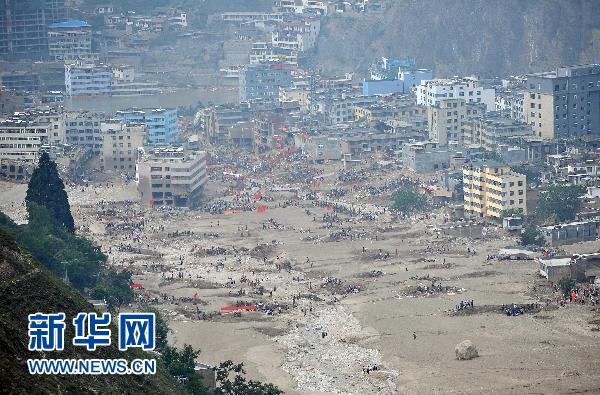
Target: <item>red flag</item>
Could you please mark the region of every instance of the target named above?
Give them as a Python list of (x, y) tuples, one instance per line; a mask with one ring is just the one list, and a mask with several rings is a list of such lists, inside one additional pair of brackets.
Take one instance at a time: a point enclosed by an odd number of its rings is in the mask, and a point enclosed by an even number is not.
[(154, 200), (152, 196), (149, 201), (149, 203), (151, 207), (152, 209), (154, 205)]
[(263, 206), (259, 206), (257, 209), (258, 212), (260, 213), (264, 213), (266, 211), (267, 207), (266, 205), (261, 205)]

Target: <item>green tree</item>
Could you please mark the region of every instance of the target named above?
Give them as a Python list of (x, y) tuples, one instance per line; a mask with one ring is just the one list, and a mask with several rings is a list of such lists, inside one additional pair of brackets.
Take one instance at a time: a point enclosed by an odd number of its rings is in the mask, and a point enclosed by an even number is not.
[(162, 352), (167, 345), (167, 339), (169, 331), (170, 331), (167, 323), (163, 316), (157, 308), (151, 307), (145, 307), (144, 311), (155, 314), (155, 327), (156, 349), (157, 351), (162, 353)]
[(541, 246), (545, 246), (546, 242), (542, 234), (535, 225), (527, 225), (523, 230), (521, 234), (521, 244), (524, 246), (532, 245)]
[(58, 277), (64, 277), (66, 270), (70, 282), (75, 288), (81, 291), (94, 286), (98, 280), (98, 274), (106, 260), (106, 256), (89, 240), (83, 237), (79, 237), (68, 231), (62, 226), (57, 225), (46, 207), (33, 203), (28, 204), (29, 212), (29, 220), (27, 225), (17, 225), (5, 215), (0, 215), (0, 227), (12, 235), (20, 246), (27, 250)]
[(527, 177), (526, 178), (528, 184), (535, 183), (539, 183), (539, 182), (541, 178), (541, 173), (539, 169), (535, 167), (531, 166), (516, 166), (511, 168), (514, 171), (518, 173), (523, 174)]
[(133, 299), (134, 295), (131, 285), (131, 279), (132, 273), (126, 270), (119, 272), (113, 269), (109, 269), (100, 275), (100, 278), (91, 292), (91, 297), (97, 299), (104, 299), (111, 310), (114, 310), (120, 307), (121, 305), (130, 303)]
[(536, 214), (542, 218), (554, 217), (557, 222), (561, 222), (573, 220), (577, 211), (579, 208), (581, 203), (579, 199), (580, 196), (585, 193), (585, 187), (581, 186), (561, 185), (552, 185), (541, 197), (538, 203)]
[(518, 217), (523, 215), (523, 211), (522, 208), (510, 208), (512, 209), (507, 209), (502, 211), (501, 214), (501, 220), (508, 217), (516, 216)]
[(267, 384), (256, 381), (246, 379), (245, 375), (246, 373), (243, 367), (243, 363), (235, 364), (230, 360), (220, 363), (219, 367), (215, 368), (218, 393), (225, 395), (236, 395), (240, 394), (249, 395), (276, 395), (284, 393), (279, 388), (274, 385), (269, 383)]
[(571, 291), (575, 286), (576, 284), (576, 280), (569, 277), (564, 277), (559, 280), (558, 285), (558, 286), (561, 290), (562, 291), (564, 296), (567, 297), (569, 296)]
[(173, 347), (167, 345), (162, 349), (160, 358), (166, 367), (173, 376), (186, 378), (185, 387), (188, 392), (194, 395), (203, 395), (208, 393), (206, 388), (202, 385), (202, 378), (199, 373), (195, 371), (195, 360), (199, 354), (199, 351), (195, 351), (190, 345), (184, 345), (183, 349), (180, 351)]
[(494, 151), (485, 151), (483, 157), (484, 155), (484, 159), (489, 160), (490, 160), (501, 163), (505, 163), (505, 161), (504, 159), (498, 152)]
[(408, 213), (416, 211), (421, 210), (426, 206), (427, 202), (427, 198), (422, 194), (413, 189), (402, 189), (395, 193), (394, 199), (394, 203), (393, 207), (397, 210), (404, 213)]
[(27, 204), (28, 213), (31, 215), (30, 203), (35, 203), (48, 209), (55, 224), (64, 226), (69, 232), (74, 233), (75, 229), (67, 194), (64, 188), (64, 184), (59, 175), (55, 161), (51, 161), (49, 155), (44, 151), (39, 160), (37, 168), (33, 172), (29, 182), (25, 200)]

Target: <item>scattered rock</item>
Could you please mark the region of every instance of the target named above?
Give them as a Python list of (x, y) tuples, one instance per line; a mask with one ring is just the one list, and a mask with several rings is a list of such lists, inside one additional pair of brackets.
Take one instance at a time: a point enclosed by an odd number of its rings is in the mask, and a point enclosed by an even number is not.
[(475, 345), (469, 340), (466, 340), (456, 345), (455, 350), (456, 358), (459, 360), (469, 360), (475, 358), (479, 356), (478, 351)]

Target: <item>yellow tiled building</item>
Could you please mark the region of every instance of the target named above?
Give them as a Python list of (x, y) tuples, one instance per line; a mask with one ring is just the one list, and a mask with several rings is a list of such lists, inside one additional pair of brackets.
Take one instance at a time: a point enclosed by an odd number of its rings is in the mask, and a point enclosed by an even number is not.
[(502, 211), (512, 209), (521, 209), (526, 215), (526, 176), (512, 171), (509, 166), (501, 165), (491, 165), (487, 164), (482, 166), (463, 167), (464, 209), (465, 216), (493, 217), (497, 218), (501, 217)]

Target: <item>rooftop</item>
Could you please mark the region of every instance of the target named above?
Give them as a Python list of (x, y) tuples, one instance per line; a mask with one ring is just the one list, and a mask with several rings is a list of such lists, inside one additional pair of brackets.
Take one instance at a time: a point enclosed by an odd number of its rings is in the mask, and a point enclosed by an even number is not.
[(64, 21), (50, 24), (48, 27), (51, 29), (62, 29), (75, 28), (92, 27), (86, 21), (80, 20), (66, 20), (68, 21)]

